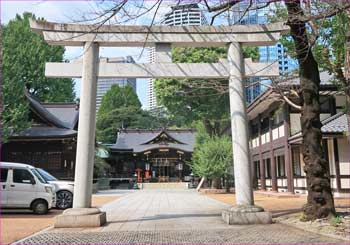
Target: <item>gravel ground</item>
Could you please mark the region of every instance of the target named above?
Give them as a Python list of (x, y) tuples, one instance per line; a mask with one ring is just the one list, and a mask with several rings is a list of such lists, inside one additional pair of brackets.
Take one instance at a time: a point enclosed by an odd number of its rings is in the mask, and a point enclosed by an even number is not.
[[(296, 197), (285, 197), (281, 198), (273, 197), (269, 197), (259, 194), (254, 194), (255, 204), (263, 207), (268, 211), (272, 212), (275, 222), (284, 224), (308, 231), (335, 238), (350, 241), (350, 199), (343, 198), (339, 199), (335, 199), (336, 210), (339, 214), (339, 218), (330, 220), (322, 219), (311, 222), (301, 222), (300, 219), (302, 215), (301, 211), (303, 206), (306, 202), (306, 196)], [(235, 194), (205, 194), (208, 196), (217, 200), (231, 205), (235, 204)]]
[[(286, 197), (280, 198), (273, 196), (274, 197), (269, 197), (265, 195), (259, 194), (254, 194), (255, 204), (264, 208), (264, 209), (273, 213), (273, 217), (278, 217), (282, 215), (299, 212), (301, 211), (302, 207), (306, 202), (306, 196), (296, 197)], [(230, 205), (235, 205), (235, 194), (204, 194), (209, 197)], [(335, 205), (338, 207), (350, 207), (350, 199), (343, 198), (341, 199), (335, 199)]]
[(335, 238), (340, 238), (350, 242), (350, 208), (347, 209), (339, 208), (338, 207), (337, 212), (338, 217), (329, 219), (319, 219), (314, 221), (302, 222), (300, 220), (302, 213), (293, 214), (279, 217), (276, 220), (276, 222), (284, 224), (289, 225), (308, 231), (328, 236)]

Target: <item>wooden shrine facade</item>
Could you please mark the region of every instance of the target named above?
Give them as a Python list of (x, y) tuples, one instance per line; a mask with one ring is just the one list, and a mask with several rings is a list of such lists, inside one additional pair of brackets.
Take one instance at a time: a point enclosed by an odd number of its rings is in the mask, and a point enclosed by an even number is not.
[(120, 130), (116, 143), (108, 146), (110, 153), (108, 161), (112, 167), (110, 171), (111, 177), (118, 178), (133, 178), (137, 176), (138, 182), (168, 182), (189, 181), (191, 172), (189, 164), (192, 156), (195, 139), (195, 131), (192, 129), (155, 129), (151, 130), (145, 129)]
[(74, 175), (76, 152), (77, 125), (78, 119), (78, 106), (74, 103), (41, 103), (33, 97), (27, 93), (26, 97), (29, 103), (29, 115), (31, 122), (31, 127), (17, 134), (10, 136), (8, 142), (1, 146), (1, 161), (24, 163), (32, 165), (37, 167), (42, 168), (58, 178), (67, 179), (73, 179)]

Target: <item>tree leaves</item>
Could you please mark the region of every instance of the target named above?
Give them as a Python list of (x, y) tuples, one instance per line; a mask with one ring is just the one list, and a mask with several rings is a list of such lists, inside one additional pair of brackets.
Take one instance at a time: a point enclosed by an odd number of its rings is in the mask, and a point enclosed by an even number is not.
[(159, 127), (163, 123), (160, 118), (156, 118), (147, 111), (141, 110), (141, 103), (131, 86), (121, 87), (115, 84), (110, 89), (103, 97), (102, 100), (101, 105), (97, 114), (96, 132), (97, 140), (104, 143), (114, 143), (116, 140), (118, 130), (130, 128), (154, 128)]
[[(209, 134), (218, 134), (229, 124), (229, 110), (228, 81), (222, 80), (186, 79), (182, 80), (168, 79), (157, 79), (155, 82), (155, 91), (158, 103), (166, 107), (168, 113), (177, 117), (183, 117), (185, 120), (185, 124), (189, 125), (198, 120), (205, 121)], [(227, 58), (227, 48), (221, 47), (217, 48), (174, 48), (172, 56), (174, 63), (211, 63), (218, 62), (218, 58)], [(248, 47), (244, 49), (244, 56), (258, 59), (258, 52), (257, 48)]]
[(23, 16), (18, 15), (6, 25), (2, 27), (3, 75), (3, 106), (2, 121), (3, 133), (2, 137), (6, 139), (10, 134), (19, 132), (30, 125), (28, 121), (28, 105), (24, 95), (24, 88), (37, 97), (40, 101), (47, 102), (69, 102), (74, 100), (75, 96), (73, 89), (74, 85), (72, 79), (58, 79), (46, 78), (44, 74), (45, 63), (49, 61), (54, 61), (59, 62), (63, 61), (64, 47), (58, 46), (51, 46), (46, 43), (41, 36), (31, 31), (29, 25), (29, 18), (36, 18), (32, 13), (24, 13)]
[(230, 138), (226, 136), (221, 137), (215, 136), (211, 137), (205, 132), (203, 124), (197, 127), (196, 144), (191, 163), (190, 164), (194, 173), (195, 174), (201, 177), (206, 177), (210, 179), (218, 178), (224, 176), (228, 176), (231, 172), (233, 159), (232, 150), (232, 144)]

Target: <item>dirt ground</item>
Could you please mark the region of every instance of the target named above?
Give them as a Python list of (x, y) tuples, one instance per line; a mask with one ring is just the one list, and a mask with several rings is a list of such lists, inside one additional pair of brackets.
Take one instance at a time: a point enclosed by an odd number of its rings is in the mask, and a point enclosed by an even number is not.
[[(302, 207), (306, 202), (306, 196), (296, 197), (285, 197), (281, 198), (275, 197), (269, 197), (265, 195), (255, 193), (254, 196), (255, 204), (262, 207), (266, 210), (272, 212), (274, 217), (277, 217), (283, 215), (300, 211)], [(205, 194), (207, 196), (230, 205), (235, 205), (235, 194)], [(335, 199), (335, 205), (338, 207), (350, 207), (350, 199), (341, 198), (343, 199)]]
[[(16, 211), (14, 212), (5, 210), (0, 216), (1, 222), (0, 244), (8, 244), (12, 243), (37, 232), (46, 228), (53, 225), (54, 217), (62, 213), (62, 210), (52, 209), (48, 214), (44, 215), (34, 215), (30, 210)], [(92, 207), (100, 206), (106, 203), (114, 200), (119, 197), (113, 196), (102, 196), (94, 195), (92, 198)]]

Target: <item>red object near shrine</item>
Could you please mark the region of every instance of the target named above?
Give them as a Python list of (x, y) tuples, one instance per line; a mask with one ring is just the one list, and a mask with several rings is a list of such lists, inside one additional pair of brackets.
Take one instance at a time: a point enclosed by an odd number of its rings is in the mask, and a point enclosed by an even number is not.
[(140, 183), (142, 182), (142, 169), (138, 168), (136, 169), (137, 175), (137, 182)]
[(146, 170), (145, 173), (145, 179), (149, 179), (150, 177), (150, 175), (149, 170)]

